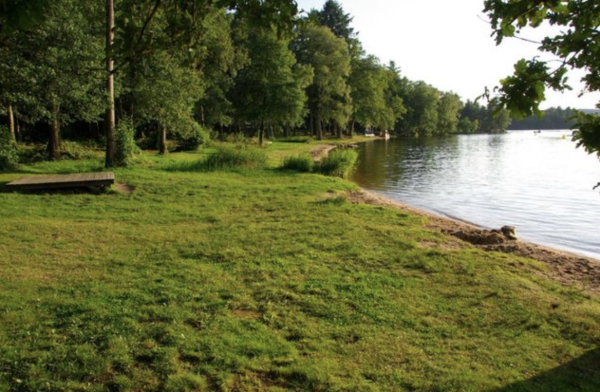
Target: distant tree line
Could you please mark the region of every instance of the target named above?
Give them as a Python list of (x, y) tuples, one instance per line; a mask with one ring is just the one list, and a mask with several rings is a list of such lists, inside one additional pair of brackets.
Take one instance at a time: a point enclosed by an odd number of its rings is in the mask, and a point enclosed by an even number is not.
[(121, 143), (126, 135), (132, 135), (142, 147), (154, 147), (164, 154), (171, 148), (196, 148), (208, 139), (210, 132), (221, 139), (233, 134), (259, 138), (261, 145), (266, 138), (304, 134), (320, 139), (327, 136), (343, 137), (367, 130), (387, 131), (401, 135), (438, 135), (457, 133), (502, 132), (508, 124), (508, 112), (471, 102), (463, 103), (457, 94), (441, 91), (421, 81), (412, 81), (403, 76), (395, 63), (384, 64), (364, 51), (352, 24), (352, 19), (335, 0), (328, 0), (322, 9), (300, 16), (293, 0), (237, 1), (189, 0), (107, 0), (103, 2), (85, 2), (73, 0), (0, 0), (0, 106), (0, 124), (4, 124), (14, 142), (43, 143), (47, 145), (47, 158), (57, 160), (65, 154), (63, 139), (88, 140), (106, 145), (107, 166), (119, 165), (113, 143)]
[(576, 115), (576, 111), (570, 108), (563, 109), (560, 107), (555, 108), (550, 108), (542, 112), (540, 116), (536, 115), (532, 115), (521, 120), (514, 120), (509, 128), (511, 130), (549, 130), (570, 129), (574, 127), (577, 121), (575, 117)]

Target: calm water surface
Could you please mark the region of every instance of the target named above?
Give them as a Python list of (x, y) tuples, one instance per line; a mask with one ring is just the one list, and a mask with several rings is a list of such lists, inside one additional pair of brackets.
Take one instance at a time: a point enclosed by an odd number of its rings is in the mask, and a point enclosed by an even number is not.
[(436, 213), (458, 218), (489, 228), (499, 228), (505, 225), (516, 226), (520, 237), (529, 241), (571, 251), (600, 259), (600, 193), (591, 188), (600, 181), (600, 161), (577, 148), (570, 139), (563, 139), (570, 131), (549, 131), (536, 135), (528, 131), (495, 135), (451, 136), (424, 140), (406, 139), (380, 140), (360, 145), (360, 160), (353, 180), (363, 187), (383, 195)]

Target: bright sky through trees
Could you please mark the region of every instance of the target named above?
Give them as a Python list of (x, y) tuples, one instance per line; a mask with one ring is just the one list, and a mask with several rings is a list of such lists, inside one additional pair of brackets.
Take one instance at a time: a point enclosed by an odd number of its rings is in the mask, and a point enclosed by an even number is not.
[[(511, 74), (515, 63), (522, 58), (529, 59), (541, 54), (537, 51), (537, 44), (515, 39), (506, 40), (500, 47), (496, 46), (491, 34), (492, 30), (483, 11), (483, 0), (463, 0), (457, 1), (437, 0), (340, 0), (344, 10), (354, 16), (353, 24), (367, 52), (376, 54), (384, 63), (394, 59), (401, 68), (404, 75), (414, 80), (423, 80), (442, 90), (456, 92), (464, 99), (472, 99), (482, 94), (486, 86), (491, 88), (497, 85), (499, 80)], [(543, 107), (557, 106), (581, 108), (593, 108), (600, 99), (600, 94), (587, 94), (578, 99), (582, 86), (579, 82), (580, 74), (574, 72), (569, 76), (573, 91), (563, 94), (551, 91), (547, 91), (547, 100)], [(522, 37), (538, 41), (550, 31), (550, 26), (523, 32)], [(298, 0), (299, 8), (308, 11), (312, 8), (321, 8), (325, 0)]]

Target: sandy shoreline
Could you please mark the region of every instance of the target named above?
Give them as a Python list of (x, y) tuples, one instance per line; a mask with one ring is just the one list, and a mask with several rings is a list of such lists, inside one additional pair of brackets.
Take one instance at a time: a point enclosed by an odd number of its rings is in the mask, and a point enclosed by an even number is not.
[[(600, 296), (600, 260), (540, 245), (518, 240), (510, 240), (501, 234), (458, 219), (437, 215), (382, 196), (361, 188), (357, 191), (348, 193), (344, 196), (352, 203), (384, 206), (427, 218), (427, 227), (451, 236), (453, 240), (446, 245), (450, 248), (471, 246), (488, 252), (500, 252), (520, 257), (534, 259), (547, 265), (548, 269), (539, 273), (562, 284), (582, 290)], [(324, 145), (314, 149), (311, 154), (317, 162), (338, 146), (334, 145)]]
[(546, 271), (539, 272), (543, 275), (566, 285), (595, 294), (600, 296), (600, 261), (590, 258), (540, 245), (517, 240), (510, 240), (501, 234), (465, 222), (434, 214), (373, 193), (364, 189), (346, 194), (347, 199), (354, 203), (384, 206), (427, 218), (427, 227), (451, 236), (457, 240), (448, 243), (448, 247), (463, 246), (472, 246), (485, 251), (499, 252), (536, 260), (545, 264), (549, 267)]

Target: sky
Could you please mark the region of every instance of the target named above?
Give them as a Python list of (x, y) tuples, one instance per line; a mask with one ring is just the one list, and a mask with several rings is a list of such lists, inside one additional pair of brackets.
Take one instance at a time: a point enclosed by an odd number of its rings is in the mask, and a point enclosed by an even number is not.
[[(455, 92), (465, 100), (477, 98), (485, 91), (485, 87), (492, 89), (499, 84), (499, 80), (511, 74), (515, 63), (522, 58), (530, 59), (538, 55), (545, 60), (553, 59), (536, 50), (539, 45), (515, 39), (507, 39), (498, 47), (491, 35), (492, 30), (483, 11), (483, 0), (338, 0), (346, 12), (354, 16), (353, 25), (367, 53), (375, 55), (385, 63), (394, 60), (401, 69), (402, 74), (412, 80), (422, 80), (441, 90)], [(587, 94), (580, 98), (578, 96), (584, 86), (579, 82), (583, 73), (571, 72), (568, 77), (573, 90), (566, 93), (547, 91), (547, 99), (542, 108), (561, 106), (583, 109), (592, 108), (600, 101), (600, 94)], [(539, 41), (552, 31), (550, 26), (522, 31), (522, 37)], [(313, 8), (321, 9), (326, 0), (297, 0), (300, 9), (307, 11)]]

